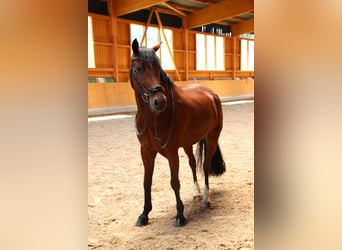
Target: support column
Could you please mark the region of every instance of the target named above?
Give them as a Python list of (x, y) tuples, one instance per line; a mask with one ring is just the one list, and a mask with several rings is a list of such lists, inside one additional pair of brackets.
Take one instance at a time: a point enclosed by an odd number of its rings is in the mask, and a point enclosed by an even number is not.
[(107, 7), (109, 11), (110, 17), (110, 33), (112, 45), (112, 61), (114, 70), (112, 76), (113, 74), (113, 78), (118, 82), (119, 81), (118, 76), (118, 71), (117, 52), (117, 18), (112, 14), (114, 13), (113, 6), (113, 0), (108, 0), (107, 3)]

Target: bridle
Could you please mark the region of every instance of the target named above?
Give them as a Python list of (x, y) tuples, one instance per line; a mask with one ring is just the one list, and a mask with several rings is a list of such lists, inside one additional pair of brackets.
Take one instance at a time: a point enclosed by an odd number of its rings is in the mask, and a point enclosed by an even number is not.
[[(148, 123), (147, 115), (149, 98), (151, 95), (161, 90), (164, 94), (165, 92), (165, 88), (161, 85), (148, 89), (140, 82), (137, 75), (137, 71), (133, 66), (133, 62), (136, 60), (140, 60), (146, 62), (144, 63), (148, 63), (144, 58), (140, 57), (132, 57), (131, 62), (131, 70), (130, 74), (133, 78), (137, 84), (139, 89), (140, 94), (145, 104), (145, 115), (144, 128), (140, 131), (138, 130), (137, 125), (137, 118), (138, 112), (136, 113), (135, 120), (135, 128), (137, 136), (140, 136), (144, 134), (146, 130)], [(173, 126), (174, 114), (174, 105), (173, 88), (171, 84), (170, 86), (171, 98), (172, 107), (171, 116), (171, 123), (167, 139), (163, 145), (161, 145), (161, 140), (157, 132), (157, 116), (155, 113), (154, 117), (155, 137), (155, 139), (159, 146), (163, 149), (167, 146), (170, 140)], [(165, 71), (164, 74), (166, 74)]]
[(144, 58), (140, 57), (132, 57), (131, 62), (131, 74), (138, 85), (139, 91), (142, 98), (146, 105), (147, 102), (148, 104), (149, 98), (150, 96), (159, 91), (163, 91), (161, 92), (165, 93), (165, 88), (162, 86), (161, 85), (153, 87), (154, 88), (148, 89), (139, 81), (136, 68), (133, 67), (133, 62), (137, 60), (140, 60), (146, 63), (148, 63)]

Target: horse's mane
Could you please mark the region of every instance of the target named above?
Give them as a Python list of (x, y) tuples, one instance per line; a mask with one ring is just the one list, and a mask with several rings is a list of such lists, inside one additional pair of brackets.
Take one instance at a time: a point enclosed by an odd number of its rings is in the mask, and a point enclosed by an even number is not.
[(162, 68), (160, 72), (160, 76), (161, 82), (162, 82), (169, 85), (171, 87), (175, 86), (174, 85), (174, 82), (172, 80)]

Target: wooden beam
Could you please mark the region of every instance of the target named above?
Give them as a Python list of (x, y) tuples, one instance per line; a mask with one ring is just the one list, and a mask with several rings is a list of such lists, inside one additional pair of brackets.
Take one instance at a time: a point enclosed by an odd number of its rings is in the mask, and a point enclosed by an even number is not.
[(168, 4), (176, 8), (176, 9), (190, 12), (198, 11), (198, 8), (197, 8), (186, 6), (181, 5), (169, 2), (168, 3)]
[(112, 75), (115, 80), (115, 81), (119, 81), (118, 76), (118, 71), (117, 44), (117, 19), (113, 14), (112, 9), (113, 11), (113, 0), (108, 0), (107, 3), (107, 7), (109, 11), (110, 16), (110, 20), (109, 24), (110, 34), (112, 42), (112, 59), (113, 67), (114, 71), (113, 71)]
[(246, 20), (237, 24), (232, 25), (231, 28), (232, 34), (233, 36), (237, 36), (241, 34), (253, 32), (254, 30), (254, 18), (253, 18)]
[(203, 25), (220, 21), (220, 20), (236, 16), (250, 11), (254, 9), (254, 0), (223, 0), (215, 4), (211, 5), (196, 12), (192, 13), (188, 16), (188, 29), (194, 28)]
[(165, 1), (166, 0), (133, 0), (129, 1), (125, 0), (116, 0), (114, 1), (113, 2), (113, 15), (115, 16), (119, 16), (133, 12), (143, 9), (148, 8), (155, 5), (159, 4)]
[[(187, 81), (189, 78), (189, 30), (187, 29), (184, 30), (185, 49), (185, 80)], [(184, 27), (188, 26), (186, 25), (187, 21), (187, 17), (183, 17), (185, 18), (182, 18), (183, 27)]]
[(236, 58), (236, 42), (237, 38), (235, 35), (233, 38), (233, 80), (235, 80), (236, 74), (236, 68), (235, 70), (236, 64), (235, 62)]
[(182, 16), (186, 16), (187, 15), (183, 12), (179, 10), (171, 4), (167, 3), (168, 2), (163, 2), (162, 5), (163, 5), (170, 9), (178, 14)]
[[(162, 13), (172, 15), (176, 15), (176, 13), (173, 11), (169, 9), (157, 7), (153, 7), (154, 10), (158, 10), (159, 13)], [(181, 16), (179, 15), (177, 13), (177, 16)], [(151, 9), (153, 8), (148, 8)]]
[(144, 33), (141, 41), (140, 46), (142, 46), (144, 41), (146, 37), (148, 26), (150, 25), (151, 19), (154, 11), (153, 7), (150, 12), (149, 17), (147, 23), (145, 27)]
[(181, 81), (178, 71), (175, 64), (174, 57), (171, 50), (164, 31), (160, 17), (158, 12), (156, 9), (155, 13), (160, 29), (161, 30), (164, 37), (165, 41), (166, 44), (172, 59), (174, 66), (177, 77), (179, 81)]

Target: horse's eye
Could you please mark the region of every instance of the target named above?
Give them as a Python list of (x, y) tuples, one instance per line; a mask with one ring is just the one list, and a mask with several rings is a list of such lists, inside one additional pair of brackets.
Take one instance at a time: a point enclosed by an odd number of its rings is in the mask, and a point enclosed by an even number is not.
[(139, 73), (142, 73), (143, 72), (143, 68), (141, 66), (137, 66), (139, 67), (136, 67), (136, 71)]

